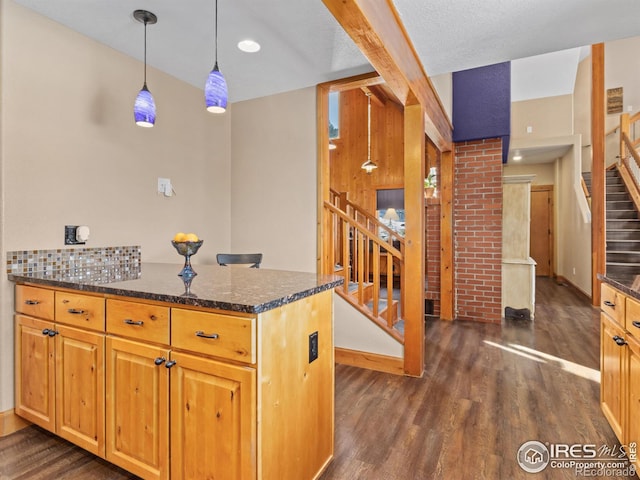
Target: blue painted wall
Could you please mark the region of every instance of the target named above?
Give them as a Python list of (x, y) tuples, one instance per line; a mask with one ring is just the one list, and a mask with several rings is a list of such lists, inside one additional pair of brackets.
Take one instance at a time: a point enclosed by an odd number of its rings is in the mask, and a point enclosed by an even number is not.
[(453, 142), (459, 142), (502, 137), (503, 155), (503, 164), (507, 161), (510, 133), (510, 110), (511, 106), (510, 79), (510, 62), (502, 63), (453, 73), (452, 77), (453, 93)]

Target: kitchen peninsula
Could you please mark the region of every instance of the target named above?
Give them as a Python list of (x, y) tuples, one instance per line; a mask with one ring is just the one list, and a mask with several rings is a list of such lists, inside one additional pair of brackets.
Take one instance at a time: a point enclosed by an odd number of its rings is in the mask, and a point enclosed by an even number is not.
[(600, 368), (601, 380), (600, 402), (603, 413), (620, 442), (624, 447), (630, 461), (638, 469), (637, 443), (640, 438), (640, 275), (613, 277), (598, 275), (601, 282), (601, 349)]
[(112, 280), (101, 275), (62, 273), (9, 273), (9, 279), (15, 282), (16, 362), (16, 414), (145, 479), (193, 479), (200, 478), (297, 480), (317, 478), (333, 457), (334, 423), (333, 290), (344, 281), (341, 277), (295, 272), (198, 265), (194, 267), (198, 274), (188, 282), (178, 276), (179, 264), (143, 264)]

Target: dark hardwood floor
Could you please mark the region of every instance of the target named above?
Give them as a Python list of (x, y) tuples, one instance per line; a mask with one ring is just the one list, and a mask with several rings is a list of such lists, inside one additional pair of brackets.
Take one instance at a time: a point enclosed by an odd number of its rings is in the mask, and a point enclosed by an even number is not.
[[(335, 457), (320, 480), (503, 479), (579, 479), (572, 469), (547, 469), (537, 474), (528, 474), (519, 467), (516, 458), (519, 447), (526, 441), (537, 440), (543, 443), (588, 444), (614, 446), (619, 444), (599, 408), (599, 312), (582, 297), (548, 279), (538, 278), (537, 283), (535, 322), (513, 321), (500, 325), (465, 322), (430, 321), (427, 325), (426, 372), (422, 378), (402, 377), (340, 365), (336, 365), (336, 428)], [(0, 479), (121, 479), (134, 477), (35, 427), (30, 427), (0, 440)]]

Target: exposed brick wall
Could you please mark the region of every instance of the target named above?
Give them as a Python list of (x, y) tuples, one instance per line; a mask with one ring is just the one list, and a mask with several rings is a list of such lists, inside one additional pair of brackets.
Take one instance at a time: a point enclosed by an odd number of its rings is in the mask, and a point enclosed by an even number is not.
[(440, 316), (440, 260), (441, 256), (440, 233), (440, 217), (441, 207), (438, 199), (428, 199), (427, 204), (425, 217), (426, 253), (426, 284), (425, 299), (433, 301), (433, 315)]
[(502, 258), (502, 139), (486, 139), (482, 140), (462, 142), (455, 145), (455, 165), (454, 218), (456, 319), (495, 323), (501, 323)]

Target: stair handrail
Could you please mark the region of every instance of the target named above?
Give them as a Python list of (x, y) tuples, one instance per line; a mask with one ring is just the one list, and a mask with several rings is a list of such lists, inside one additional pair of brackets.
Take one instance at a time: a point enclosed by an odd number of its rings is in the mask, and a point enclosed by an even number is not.
[[(405, 244), (404, 238), (395, 231), (381, 221), (374, 215), (373, 215), (364, 209), (359, 205), (352, 202), (347, 198), (342, 196), (340, 193), (330, 188), (331, 199), (331, 203), (340, 209), (347, 213), (352, 212), (353, 214), (352, 218), (358, 222), (358, 215), (365, 217), (368, 223), (369, 230), (373, 232), (382, 229), (388, 236), (390, 245), (395, 241), (399, 241), (402, 250)], [(342, 208), (342, 202), (344, 202), (344, 208)], [(336, 204), (339, 200), (340, 204)]]
[(581, 181), (581, 185), (586, 199), (589, 201), (591, 196), (585, 181), (583, 176), (580, 177)]
[[(394, 315), (395, 308), (392, 296), (394, 285), (394, 264), (398, 269), (400, 284), (400, 309), (404, 312), (404, 257), (403, 252), (370, 230), (366, 224), (362, 224), (329, 201), (324, 201), (324, 208), (331, 216), (330, 226), (333, 231), (330, 237), (334, 239), (329, 254), (332, 260), (337, 257), (348, 260), (343, 262), (342, 270), (345, 280), (341, 288), (335, 289), (337, 293), (388, 333), (400, 343), (404, 343), (403, 335), (393, 327), (397, 319)], [(387, 304), (386, 313), (381, 312), (380, 305), (381, 280), (380, 257), (386, 254), (386, 273)], [(355, 300), (349, 291), (349, 287), (357, 282), (357, 294)], [(367, 308), (365, 294), (371, 291), (372, 309)], [(340, 238), (335, 238), (338, 231)]]
[(623, 128), (621, 132), (621, 156), (623, 168), (619, 169), (622, 177), (635, 205), (638, 210), (640, 210), (640, 155), (635, 148), (633, 143)]

